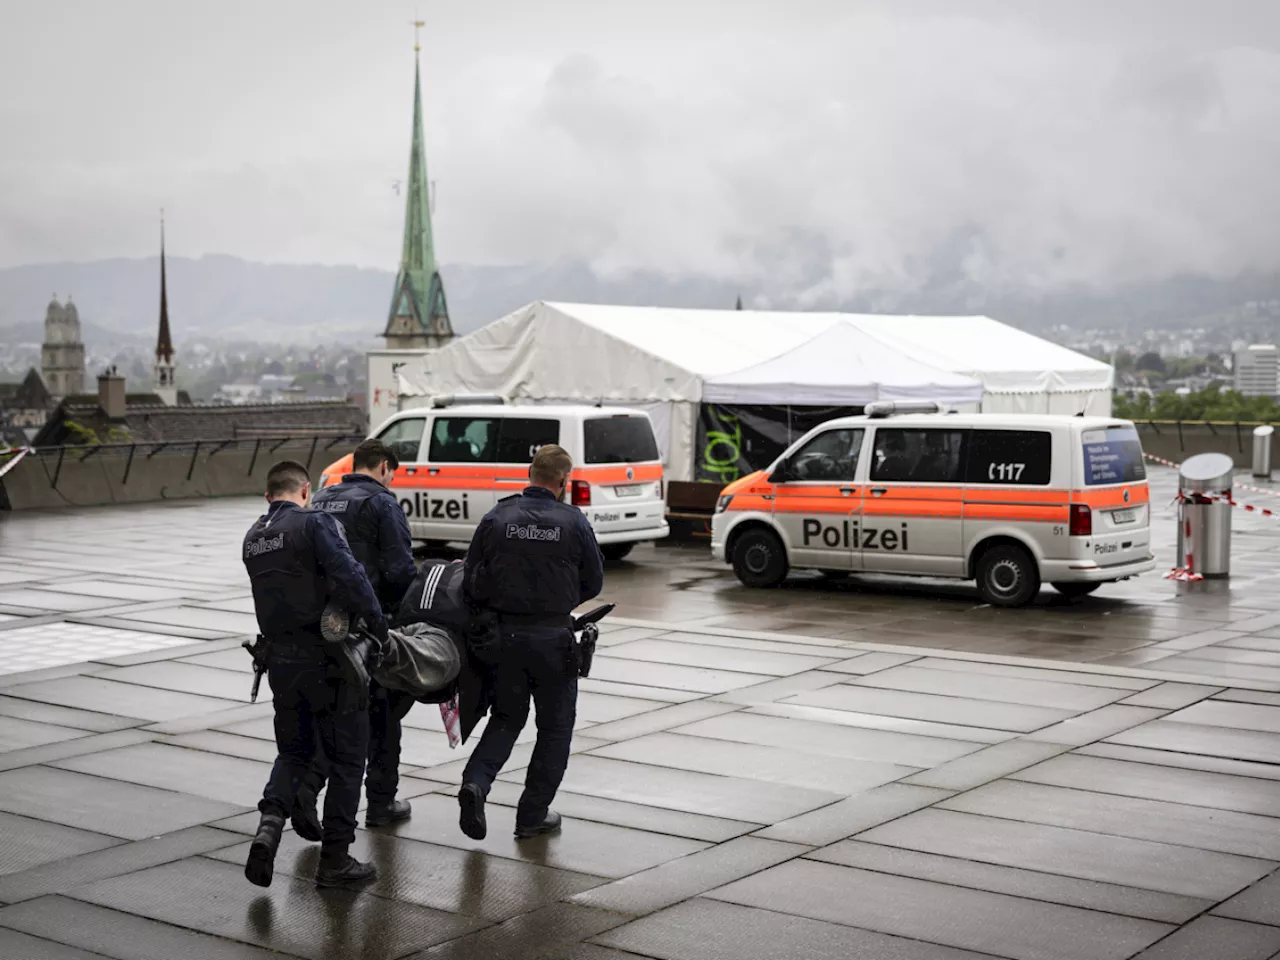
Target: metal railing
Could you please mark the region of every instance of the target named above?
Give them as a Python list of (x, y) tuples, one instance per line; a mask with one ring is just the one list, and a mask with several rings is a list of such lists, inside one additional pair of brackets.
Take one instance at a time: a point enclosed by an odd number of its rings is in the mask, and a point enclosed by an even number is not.
[(1230, 439), (1234, 436), (1238, 452), (1244, 453), (1246, 436), (1252, 444), (1252, 432), (1255, 427), (1268, 425), (1275, 426), (1276, 421), (1254, 420), (1226, 421), (1200, 420), (1179, 420), (1135, 419), (1134, 423), (1138, 428), (1147, 427), (1158, 436), (1165, 436), (1163, 428), (1177, 433), (1179, 449), (1185, 451), (1185, 443), (1184, 428), (1206, 428), (1211, 435), (1217, 437), (1224, 436)]
[(133, 441), (35, 447), (13, 447), (0, 450), (0, 478), (22, 460), (33, 458), (41, 463), (52, 489), (57, 489), (64, 462), (69, 458), (79, 463), (97, 456), (124, 457), (121, 486), (127, 485), (138, 453), (147, 461), (162, 453), (190, 455), (185, 481), (190, 481), (201, 453), (211, 458), (228, 449), (246, 449), (251, 445), (252, 451), (246, 476), (252, 475), (261, 453), (271, 454), (287, 443), (312, 441), (305, 465), (309, 472), (316, 453), (327, 451), (343, 443), (359, 444), (365, 437), (364, 433), (326, 434), (315, 430), (285, 435), (261, 436), (173, 441)]

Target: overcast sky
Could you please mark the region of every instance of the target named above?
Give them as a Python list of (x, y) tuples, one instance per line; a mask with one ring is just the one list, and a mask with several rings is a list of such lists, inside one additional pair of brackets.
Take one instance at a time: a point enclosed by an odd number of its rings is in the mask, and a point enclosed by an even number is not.
[[(738, 278), (800, 270), (795, 250), (823, 247), (823, 285), (839, 291), (918, 284), (937, 250), (960, 243), (965, 272), (990, 288), (1113, 283), (1191, 271), (1222, 276), (1280, 261), (1280, 3), (1272, 0), (419, 0), (429, 170), (438, 183), (436, 235), (443, 262), (510, 263), (580, 258), (605, 271), (637, 269)], [(0, 0), (0, 265), (150, 254), (155, 250), (157, 208), (167, 208), (172, 253), (228, 253), (263, 261), (346, 263), (395, 268), (404, 205), (392, 185), (406, 175), (412, 92), (414, 2), (329, 0)]]

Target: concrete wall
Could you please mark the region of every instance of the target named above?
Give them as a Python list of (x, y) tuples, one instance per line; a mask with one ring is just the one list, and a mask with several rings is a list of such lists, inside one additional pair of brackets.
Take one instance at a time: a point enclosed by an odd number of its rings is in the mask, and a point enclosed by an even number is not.
[(254, 458), (255, 440), (240, 440), (216, 453), (211, 445), (201, 445), (192, 468), (193, 444), (171, 446), (147, 459), (148, 446), (138, 446), (125, 481), (128, 448), (104, 448), (84, 459), (87, 448), (66, 448), (58, 471), (58, 449), (30, 453), (0, 479), (0, 505), (15, 510), (263, 494), (267, 469), (278, 460), (291, 459), (306, 464), (310, 456), (310, 471), (316, 483), (323, 468), (353, 450), (361, 438), (348, 438), (326, 448), (333, 440), (319, 439), (312, 454), (312, 439), (291, 440), (272, 450), (278, 441), (262, 441)]
[[(1191, 422), (1181, 424), (1158, 422), (1154, 423), (1136, 422), (1145, 453), (1178, 463), (1193, 455), (1208, 452), (1224, 453), (1234, 459), (1237, 469), (1248, 470), (1252, 465), (1253, 431), (1255, 424), (1242, 424), (1237, 428), (1236, 424)], [(1280, 475), (1280, 432), (1273, 434), (1271, 456), (1273, 468)]]

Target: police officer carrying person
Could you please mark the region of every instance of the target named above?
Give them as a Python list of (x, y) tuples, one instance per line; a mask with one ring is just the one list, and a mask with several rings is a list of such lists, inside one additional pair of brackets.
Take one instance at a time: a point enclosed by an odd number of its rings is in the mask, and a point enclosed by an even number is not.
[[(362, 566), (389, 620), (417, 573), (413, 558), (411, 533), (404, 513), (388, 486), (399, 463), (393, 451), (381, 441), (372, 439), (362, 442), (353, 453), (352, 473), (343, 476), (341, 482), (314, 493), (312, 507), (329, 514), (342, 525), (352, 552)], [(410, 694), (373, 685), (369, 702), (369, 751), (366, 772), (366, 826), (381, 826), (406, 819), (412, 814), (409, 802), (394, 799), (398, 786), (402, 722), (414, 701)], [(306, 840), (321, 840), (321, 831), (316, 812), (316, 798), (327, 776), (325, 757), (318, 755), (298, 794), (297, 806), (292, 812), (293, 829)]]
[(470, 601), (497, 614), (500, 633), (499, 659), (493, 678), (491, 714), (480, 741), (465, 767), (459, 796), (461, 829), (471, 839), (486, 837), (485, 799), (528, 718), (531, 697), (536, 709), (537, 739), (517, 809), (515, 837), (527, 838), (559, 830), (561, 817), (549, 808), (566, 770), (576, 713), (578, 675), (571, 611), (600, 593), (603, 583), (603, 559), (592, 528), (582, 511), (561, 501), (574, 463), (568, 453), (556, 444), (538, 449), (529, 470), (530, 483), (521, 494), (502, 499), (479, 523), (465, 561), (465, 585)]
[(267, 475), (268, 511), (253, 524), (243, 542), (243, 559), (251, 582), (257, 620), (268, 647), (268, 677), (273, 694), (275, 731), (278, 755), (258, 808), (262, 816), (244, 868), (247, 879), (258, 886), (269, 886), (285, 817), (293, 810), (298, 789), (319, 745), (329, 764), (329, 786), (325, 804), (321, 855), (315, 878), (318, 886), (342, 886), (376, 878), (376, 867), (353, 859), (347, 851), (355, 835), (357, 809), (369, 737), (368, 714), (360, 700), (368, 690), (352, 690), (349, 682), (334, 679), (336, 660), (321, 631), (321, 619), (330, 605), (362, 619), (370, 631), (385, 641), (387, 629), (379, 603), (340, 526), (329, 516), (307, 508), (312, 486), (305, 466), (289, 460), (273, 465)]

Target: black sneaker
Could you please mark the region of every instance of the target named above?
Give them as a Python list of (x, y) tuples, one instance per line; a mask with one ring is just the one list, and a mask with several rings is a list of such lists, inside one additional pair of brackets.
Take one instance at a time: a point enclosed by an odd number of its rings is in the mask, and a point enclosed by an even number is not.
[(411, 804), (405, 800), (396, 800), (388, 804), (370, 804), (366, 810), (365, 823), (366, 827), (379, 827), (410, 819), (412, 812)]
[(343, 859), (335, 863), (326, 863), (322, 858), (315, 875), (315, 886), (323, 888), (332, 888), (352, 886), (369, 882), (377, 879), (377, 869), (374, 864), (359, 861), (349, 855), (344, 855)]
[(462, 787), (458, 796), (460, 811), (459, 825), (464, 834), (474, 840), (484, 840), (487, 834), (487, 826), (485, 816), (485, 797), (478, 785), (466, 783)]
[(270, 814), (263, 814), (257, 832), (252, 841), (245, 868), (245, 876), (253, 884), (262, 887), (269, 887), (273, 877), (274, 860), (278, 849), (284, 824), (283, 817)]
[(514, 835), (518, 839), (527, 839), (556, 832), (561, 829), (562, 821), (561, 815), (550, 809), (540, 823), (525, 825), (517, 824)]
[(303, 839), (312, 842), (319, 842), (322, 838), (322, 830), (317, 811), (317, 797), (309, 788), (303, 787), (298, 792), (291, 815), (291, 824), (295, 833)]

